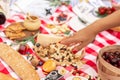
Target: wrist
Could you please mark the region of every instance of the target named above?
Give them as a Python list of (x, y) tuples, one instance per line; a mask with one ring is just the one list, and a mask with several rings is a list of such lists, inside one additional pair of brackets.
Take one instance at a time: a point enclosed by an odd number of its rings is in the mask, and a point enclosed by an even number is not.
[(92, 25), (94, 24), (90, 25), (89, 25), (85, 28), (83, 29), (89, 34), (91, 34), (96, 35), (100, 32), (102, 31), (100, 30), (98, 25)]

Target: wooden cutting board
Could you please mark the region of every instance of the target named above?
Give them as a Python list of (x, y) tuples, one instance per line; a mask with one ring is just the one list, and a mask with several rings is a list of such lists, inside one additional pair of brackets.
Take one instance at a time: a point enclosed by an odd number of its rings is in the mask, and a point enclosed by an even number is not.
[[(34, 36), (37, 32), (38, 34), (39, 30), (34, 31), (30, 31), (26, 29), (22, 30), (22, 32), (26, 34), (25, 35), (24, 37), (20, 37), (13, 40), (17, 40), (21, 41), (31, 36)], [(11, 24), (6, 27), (15, 26), (17, 26), (15, 27), (20, 26), (24, 27), (23, 22), (14, 22), (16, 23), (11, 23)]]

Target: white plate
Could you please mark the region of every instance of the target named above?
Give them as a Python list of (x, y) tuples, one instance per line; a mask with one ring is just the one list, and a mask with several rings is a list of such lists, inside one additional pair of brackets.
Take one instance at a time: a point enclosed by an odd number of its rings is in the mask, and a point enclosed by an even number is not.
[(80, 76), (72, 76), (65, 79), (68, 80), (73, 80), (74, 77), (78, 77), (82, 80), (89, 80), (87, 78)]
[(64, 20), (59, 22), (58, 23), (57, 18), (61, 13), (58, 13), (54, 15), (53, 23), (54, 22), (56, 24), (63, 24), (67, 22), (70, 18), (70, 17), (69, 13), (65, 12), (62, 13), (68, 16), (67, 17), (66, 20)]
[(94, 8), (96, 9), (93, 9), (92, 14), (97, 17), (98, 17), (98, 14), (95, 12), (98, 12), (98, 8)]

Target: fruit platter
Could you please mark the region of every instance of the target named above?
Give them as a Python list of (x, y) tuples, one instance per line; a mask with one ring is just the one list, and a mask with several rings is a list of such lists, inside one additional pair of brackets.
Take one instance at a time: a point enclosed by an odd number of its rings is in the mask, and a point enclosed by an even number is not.
[(67, 22), (69, 20), (70, 20), (71, 17), (68, 12), (62, 12), (58, 13), (57, 15), (55, 15), (53, 20), (55, 24), (63, 24)]

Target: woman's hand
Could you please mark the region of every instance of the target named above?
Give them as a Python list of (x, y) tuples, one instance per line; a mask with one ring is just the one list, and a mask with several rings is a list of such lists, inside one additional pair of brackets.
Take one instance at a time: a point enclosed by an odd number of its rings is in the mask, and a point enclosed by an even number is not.
[(64, 44), (68, 46), (75, 46), (73, 48), (73, 52), (76, 52), (80, 50), (84, 47), (88, 45), (89, 43), (93, 41), (96, 35), (96, 33), (95, 35), (92, 31), (85, 29), (83, 29), (79, 31), (72, 35), (72, 36), (64, 38), (60, 43)]

